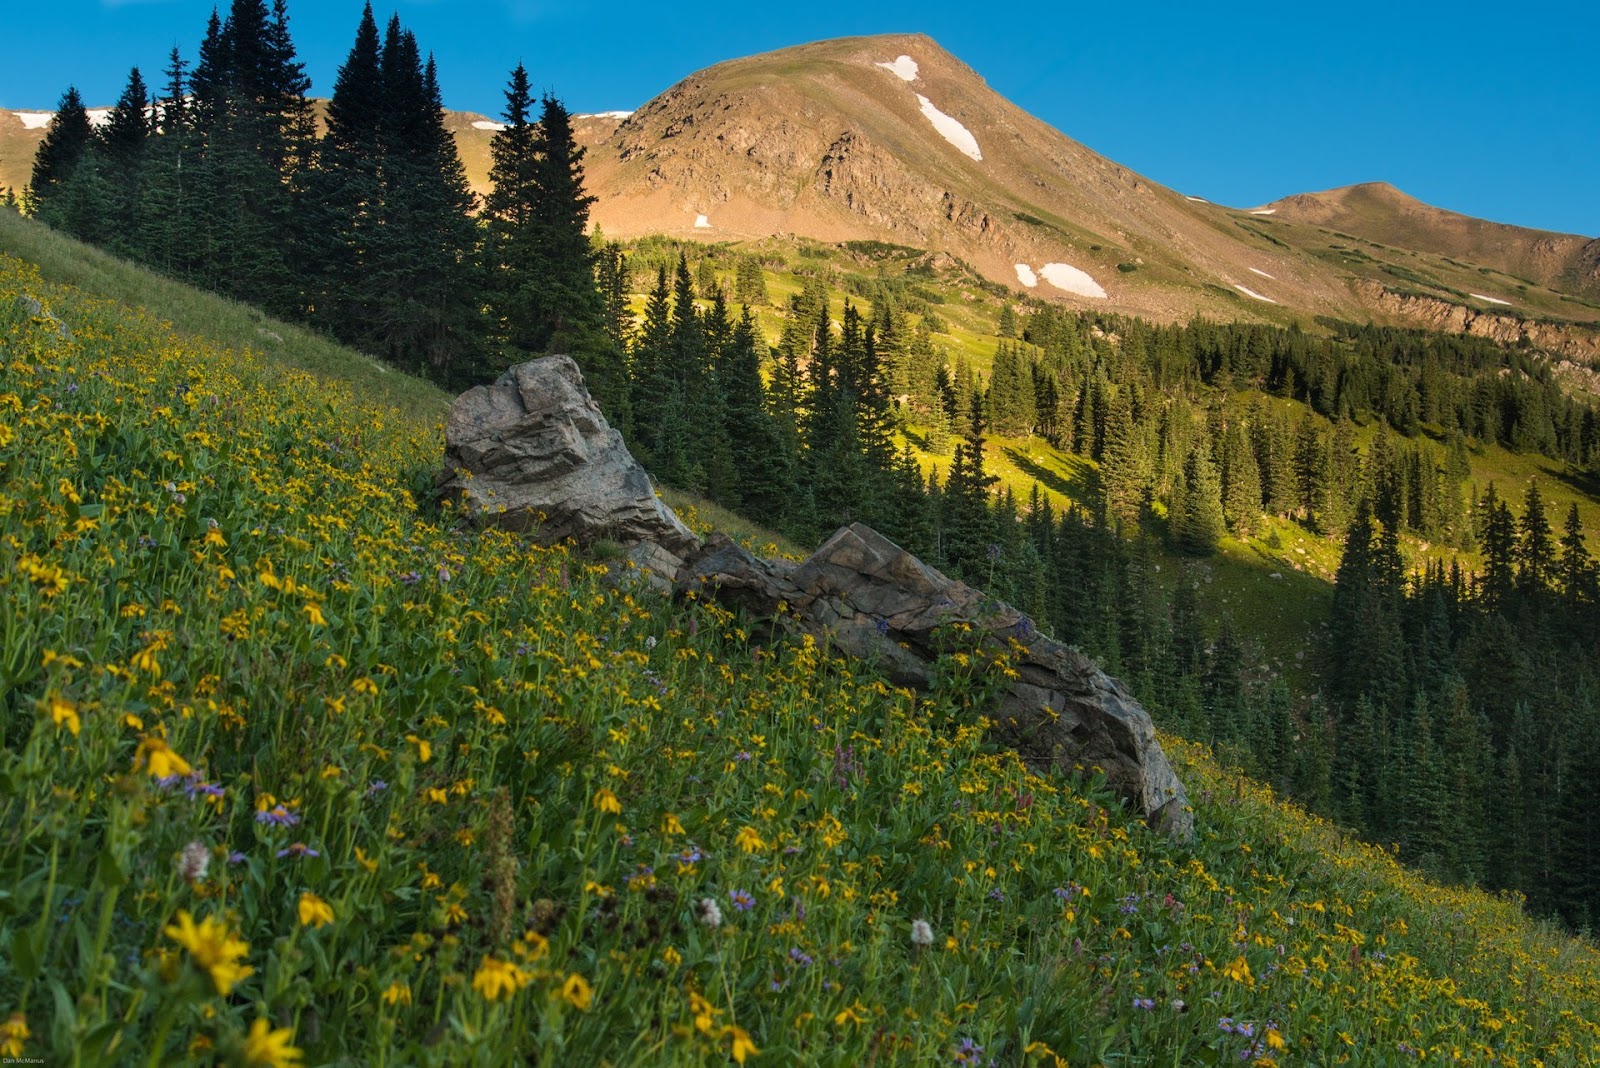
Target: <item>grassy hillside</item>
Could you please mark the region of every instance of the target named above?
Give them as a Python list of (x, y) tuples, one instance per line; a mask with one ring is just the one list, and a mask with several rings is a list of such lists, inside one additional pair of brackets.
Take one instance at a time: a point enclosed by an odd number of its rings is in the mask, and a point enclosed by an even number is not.
[[(1041, 779), (986, 744), (972, 706), (984, 687), (954, 657), (942, 691), (915, 697), (810, 645), (757, 648), (737, 617), (607, 586), (591, 562), (499, 534), (466, 532), (422, 503), (441, 449), (429, 392), (269, 322), (283, 349), (241, 348), (239, 312), (32, 233), (47, 268), (0, 255), (0, 593), (6, 604), (0, 648), (0, 860), (9, 875), (0, 903), (0, 1046), (7, 1055), (91, 1064), (502, 1064), (1115, 1064), (1591, 1064), (1600, 1061), (1600, 953), (1523, 918), (1513, 902), (1433, 886), (1169, 738), (1201, 829), (1192, 848), (1152, 835), (1094, 786)], [(16, 304), (29, 294), (71, 327), (70, 341)], [(205, 339), (207, 316), (236, 340)]]

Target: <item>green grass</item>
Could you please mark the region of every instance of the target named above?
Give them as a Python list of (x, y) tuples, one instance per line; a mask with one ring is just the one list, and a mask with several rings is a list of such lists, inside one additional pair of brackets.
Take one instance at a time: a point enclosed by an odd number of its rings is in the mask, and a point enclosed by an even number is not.
[[(1037, 776), (986, 742), (978, 716), (997, 662), (949, 655), (936, 692), (915, 696), (806, 642), (753, 647), (748, 622), (703, 603), (680, 605), (608, 584), (592, 562), (500, 533), (463, 531), (414, 495), (438, 462), (437, 429), (403, 417), (412, 394), (288, 368), (272, 356), (171, 331), (154, 318), (0, 255), (0, 628), (0, 863), (8, 874), (0, 904), (0, 1046), (7, 1055), (91, 1065), (165, 1063), (291, 1064), (290, 1047), (312, 1064), (921, 1065), (971, 1062), (1013, 1065), (1408, 1064), (1417, 1060), (1588, 1065), (1600, 1060), (1600, 953), (1520, 914), (1514, 901), (1438, 887), (1225, 769), (1199, 748), (1165, 739), (1193, 801), (1199, 832), (1192, 846), (1151, 833), (1094, 784)], [(17, 313), (14, 294), (32, 293), (74, 329), (71, 342)]]
[(439, 389), (419, 379), (395, 373), (378, 361), (336, 344), (307, 329), (271, 319), (255, 308), (204, 292), (141, 268), (92, 247), (62, 237), (41, 224), (0, 210), (0, 249), (39, 267), (51, 280), (83, 289), (129, 308), (155, 308), (180, 336), (217, 342), (238, 349), (252, 349), (271, 355), (274, 365), (340, 379), (362, 394), (381, 395), (407, 417), (428, 422), (443, 420), (450, 398)]

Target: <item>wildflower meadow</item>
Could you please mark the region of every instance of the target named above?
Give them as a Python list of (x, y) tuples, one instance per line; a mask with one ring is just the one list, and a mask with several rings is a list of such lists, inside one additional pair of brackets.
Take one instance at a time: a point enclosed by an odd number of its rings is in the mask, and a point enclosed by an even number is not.
[[(914, 695), (810, 642), (771, 641), (712, 603), (671, 603), (571, 550), (468, 527), (431, 495), (442, 434), (376, 391), (173, 331), (148, 313), (48, 282), (19, 260), (0, 256), (0, 928), (0, 1053), (73, 1065), (1083, 1065), (1600, 1064), (1600, 958), (1593, 944), (1528, 921), (1513, 900), (1430, 885), (1379, 849), (1358, 844), (1175, 737), (1164, 740), (1195, 801), (1199, 838), (1188, 846), (1150, 832), (1095, 783), (1042, 778), (984, 738), (981, 668), (958, 651), (936, 692)], [(14, 300), (26, 293), (67, 330)]]

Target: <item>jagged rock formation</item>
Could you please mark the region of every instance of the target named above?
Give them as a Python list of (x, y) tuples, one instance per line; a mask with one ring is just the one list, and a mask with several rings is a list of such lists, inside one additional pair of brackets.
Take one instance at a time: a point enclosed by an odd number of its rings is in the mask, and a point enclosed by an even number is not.
[(570, 538), (585, 546), (604, 538), (628, 545), (649, 544), (660, 569), (670, 570), (671, 562), (699, 548), (699, 539), (656, 496), (648, 475), (629, 453), (619, 433), (610, 427), (585, 387), (578, 367), (569, 356), (549, 356), (516, 366), (503, 374), (492, 386), (475, 387), (455, 399), (446, 427), (445, 470), (439, 478), (440, 491), (459, 500), (473, 521), (531, 533), (547, 545)]
[(1423, 294), (1402, 293), (1373, 282), (1360, 282), (1357, 289), (1379, 311), (1416, 325), (1439, 331), (1485, 338), (1507, 345), (1517, 345), (1524, 341), (1536, 348), (1587, 362), (1600, 360), (1600, 329), (1586, 324), (1545, 322), (1497, 312), (1483, 311)]
[(1067, 772), (1100, 767), (1111, 785), (1153, 826), (1185, 839), (1193, 835), (1193, 819), (1186, 795), (1155, 737), (1151, 719), (1125, 689), (1079, 653), (1037, 633), (1023, 613), (937, 571), (860, 523), (841, 529), (803, 564), (757, 559), (722, 535), (703, 543), (655, 496), (649, 480), (589, 395), (574, 361), (554, 355), (513, 367), (492, 386), (473, 388), (456, 399), (446, 427), (446, 469), (439, 478), (440, 490), (458, 498), (473, 521), (528, 532), (543, 542), (614, 540), (630, 547), (627, 559), (659, 589), (710, 596), (781, 628), (809, 633), (845, 655), (873, 660), (896, 684), (927, 689), (954, 623), (968, 624), (961, 641), (971, 650), (1006, 653), (1015, 669), (993, 715), (996, 734), (1036, 769)]
[(867, 526), (844, 527), (801, 565), (756, 559), (725, 537), (714, 535), (701, 553), (689, 559), (677, 582), (679, 593), (704, 592), (726, 605), (812, 635), (845, 654), (874, 661), (897, 684), (926, 690), (932, 683), (935, 661), (947, 651), (954, 623), (971, 625), (960, 641), (968, 648), (1007, 653), (1015, 670), (992, 716), (995, 734), (1035, 769), (1069, 772), (1098, 766), (1112, 786), (1154, 827), (1186, 839), (1193, 835), (1193, 818), (1185, 792), (1156, 739), (1151, 718), (1125, 689), (1082, 654), (1038, 633), (1023, 613), (937, 571)]

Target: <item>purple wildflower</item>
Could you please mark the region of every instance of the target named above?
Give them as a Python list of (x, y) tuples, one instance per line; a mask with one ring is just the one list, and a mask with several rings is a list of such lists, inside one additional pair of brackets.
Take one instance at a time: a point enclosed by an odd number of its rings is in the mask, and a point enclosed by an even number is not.
[(736, 910), (744, 912), (752, 911), (755, 903), (753, 896), (748, 891), (741, 889), (730, 890), (728, 896)]
[(257, 812), (255, 818), (257, 823), (281, 827), (291, 827), (301, 822), (301, 817), (288, 809), (283, 804), (278, 804), (271, 809)]

